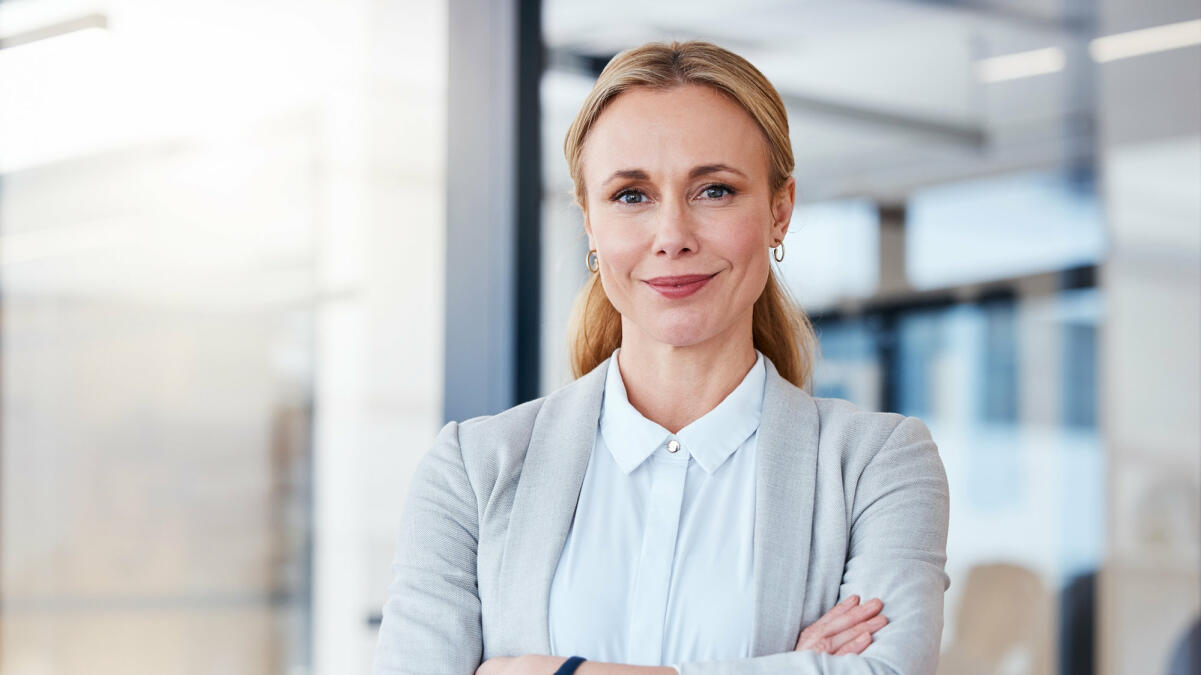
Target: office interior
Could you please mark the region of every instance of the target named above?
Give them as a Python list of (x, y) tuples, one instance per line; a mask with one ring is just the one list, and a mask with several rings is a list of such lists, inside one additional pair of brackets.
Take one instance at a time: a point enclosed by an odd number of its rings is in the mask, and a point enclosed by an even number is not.
[(496, 412), (570, 382), (565, 333), (572, 299), (585, 278), (586, 241), (562, 151), (563, 135), (600, 69), (618, 51), (652, 40), (707, 39), (747, 57), (777, 86), (789, 111), (798, 199), (780, 271), (821, 337), (814, 393), (924, 419), (938, 444), (952, 492), (941, 675), (1033, 673), (1166, 674), (1197, 673), (1201, 575), (1201, 6), (1194, 0), (700, 0), (659, 2), (555, 0), (3, 0), (0, 12), (0, 674), (282, 673), (292, 675), (368, 672), (409, 476), (445, 421)]

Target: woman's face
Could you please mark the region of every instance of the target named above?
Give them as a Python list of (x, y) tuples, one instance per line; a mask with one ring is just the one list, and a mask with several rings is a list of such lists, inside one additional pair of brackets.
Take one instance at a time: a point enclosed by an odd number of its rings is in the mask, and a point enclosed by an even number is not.
[(737, 104), (709, 87), (685, 84), (665, 91), (636, 86), (612, 100), (590, 130), (581, 158), (586, 194), (585, 225), (591, 248), (596, 249), (604, 291), (622, 317), (623, 334), (675, 346), (696, 345), (743, 331), (749, 336), (754, 303), (763, 290), (769, 273), (768, 249), (785, 236), (793, 207), (794, 185), (792, 177), (777, 195), (770, 194), (768, 144), (752, 117)]

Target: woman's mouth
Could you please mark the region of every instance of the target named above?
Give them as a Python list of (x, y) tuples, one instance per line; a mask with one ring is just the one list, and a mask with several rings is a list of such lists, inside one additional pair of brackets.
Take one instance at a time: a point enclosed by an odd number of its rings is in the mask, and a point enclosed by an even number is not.
[(665, 297), (676, 299), (686, 297), (696, 292), (706, 285), (706, 283), (717, 274), (701, 274), (661, 277), (645, 280), (646, 284)]

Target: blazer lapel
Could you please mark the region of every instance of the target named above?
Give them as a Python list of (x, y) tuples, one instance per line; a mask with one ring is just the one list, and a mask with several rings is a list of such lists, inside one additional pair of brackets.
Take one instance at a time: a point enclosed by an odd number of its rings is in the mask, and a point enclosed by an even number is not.
[(551, 583), (572, 522), (596, 435), (608, 363), (607, 359), (592, 371), (547, 398), (537, 416), (517, 486), (511, 511), (499, 579), (501, 614), (505, 618), (498, 637), (498, 654), (550, 654), (548, 610)]
[(817, 409), (812, 397), (783, 378), (768, 360), (763, 413), (758, 433), (753, 573), (755, 598), (752, 655), (759, 656), (793, 650), (799, 632), (808, 573), (812, 532), (819, 425)]

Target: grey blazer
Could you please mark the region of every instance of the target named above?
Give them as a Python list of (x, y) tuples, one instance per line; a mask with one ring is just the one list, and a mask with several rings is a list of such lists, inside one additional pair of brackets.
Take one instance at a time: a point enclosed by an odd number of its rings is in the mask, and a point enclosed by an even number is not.
[[(739, 675), (785, 673), (935, 673), (943, 624), (943, 597), (951, 581), (945, 572), (949, 488), (937, 449), (925, 425), (915, 417), (861, 411), (844, 400), (812, 397), (783, 378), (769, 361), (758, 445), (753, 574), (755, 601), (751, 658), (681, 664), (682, 675)], [(495, 415), (446, 425), (415, 471), (404, 513), (374, 661), (375, 674), (472, 675), (481, 662), (491, 657), (549, 653), (548, 602), (552, 577), (570, 528), (597, 429), (607, 363), (549, 395)], [(862, 654), (836, 656), (794, 649), (800, 632), (844, 597), (881, 598), (889, 621)]]

